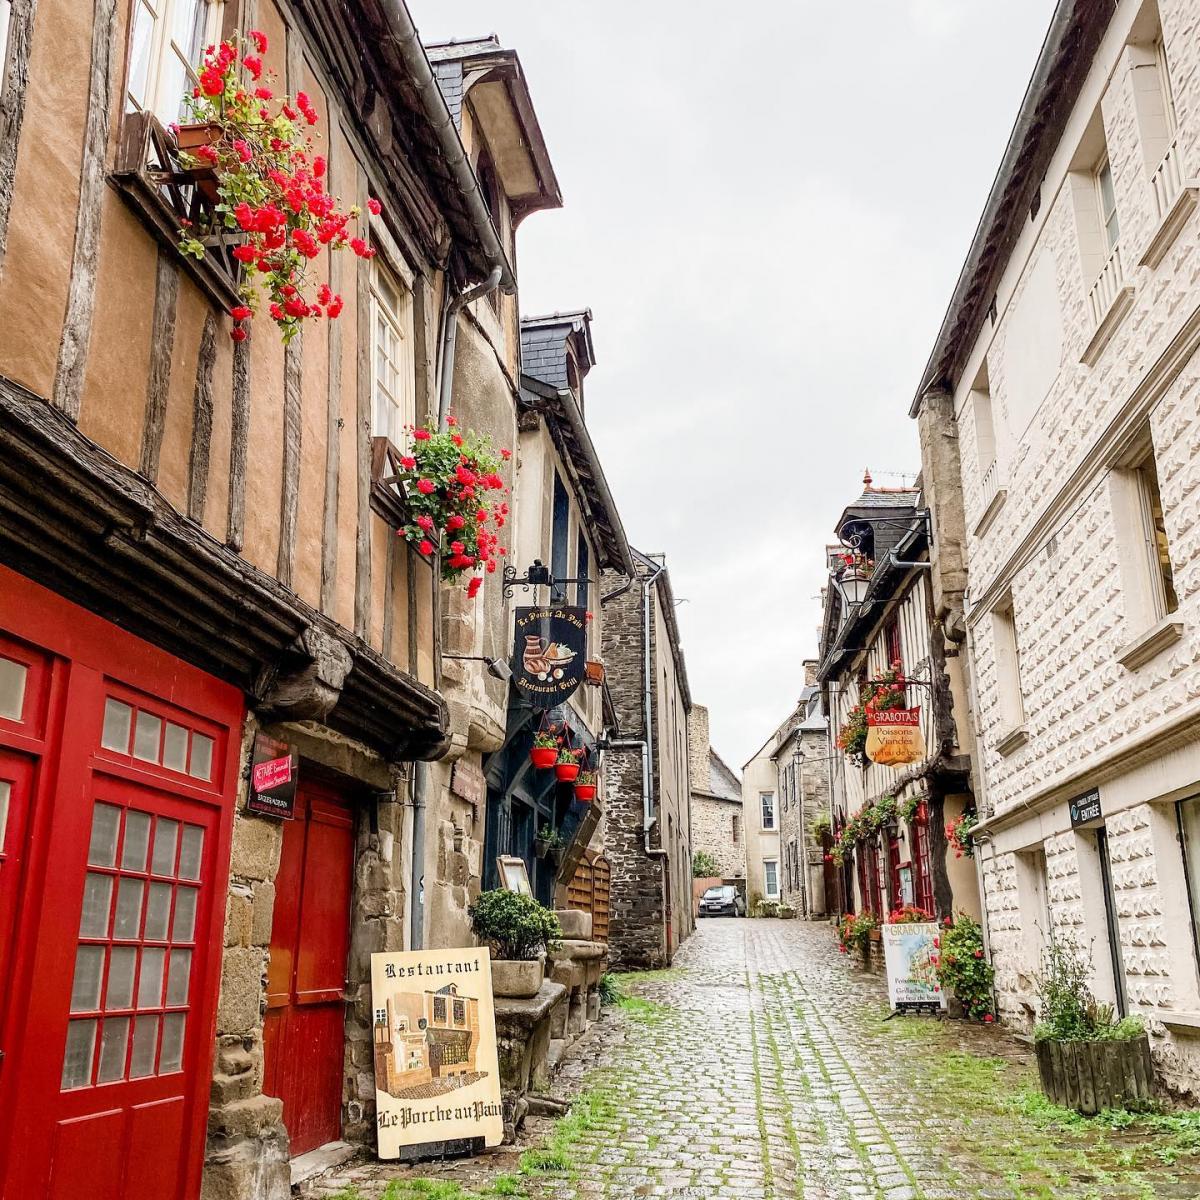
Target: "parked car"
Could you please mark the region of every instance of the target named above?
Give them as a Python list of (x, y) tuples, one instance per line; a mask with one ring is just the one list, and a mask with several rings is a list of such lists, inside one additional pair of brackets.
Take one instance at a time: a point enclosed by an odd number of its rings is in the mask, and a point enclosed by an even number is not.
[(699, 906), (699, 916), (717, 916), (722, 915), (744, 917), (746, 913), (746, 902), (734, 885), (718, 885), (709, 888), (702, 895)]

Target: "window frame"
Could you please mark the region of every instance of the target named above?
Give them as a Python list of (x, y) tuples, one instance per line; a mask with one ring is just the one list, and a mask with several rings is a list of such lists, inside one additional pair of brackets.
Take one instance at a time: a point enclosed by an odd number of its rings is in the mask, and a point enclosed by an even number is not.
[(1200, 793), (1179, 799), (1174, 805), (1181, 857), (1182, 861), (1197, 974), (1200, 979), (1200, 903), (1200, 829), (1197, 835), (1195, 847), (1196, 855), (1196, 871), (1195, 878), (1189, 864), (1189, 839), (1184, 817), (1184, 808), (1188, 805), (1195, 805), (1198, 816), (1196, 824), (1200, 825)]
[(1001, 735), (1016, 729), (1024, 724), (1026, 713), (1023, 693), (1020, 649), (1015, 612), (1015, 600), (1010, 591), (992, 609), (993, 652), (996, 660), (997, 684), (1004, 725)]
[[(776, 791), (759, 790), (759, 795), (761, 828), (765, 831), (776, 831), (778, 827), (776, 801)], [(769, 810), (770, 821), (767, 820)]]
[[(415, 335), (412, 292), (401, 276), (377, 256), (371, 263), (369, 288), (371, 372), (371, 420), (372, 436), (386, 438), (393, 446), (403, 447), (405, 426), (416, 423), (416, 372)], [(393, 397), (380, 379), (379, 363), (381, 322), (392, 332), (399, 350), (396, 362), (389, 361), (403, 390), (403, 396)], [(395, 428), (382, 428), (380, 420), (381, 390), (394, 418)], [(381, 284), (390, 286), (399, 300), (399, 309), (391, 305), (384, 296)]]
[[(782, 896), (778, 858), (764, 858), (762, 862), (763, 868), (764, 900), (779, 900)], [(774, 891), (770, 890), (768, 886), (768, 867), (774, 868)]]
[[(167, 73), (168, 55), (175, 54), (184, 69), (184, 88), (197, 82), (196, 63), (188, 61), (185, 50), (177, 44), (173, 33), (176, 13), (181, 5), (189, 4), (192, 0), (132, 0), (127, 35), (126, 69), (122, 87), (122, 110), (124, 114), (149, 112), (165, 127), (183, 116), (183, 91), (171, 116), (162, 111)], [(151, 24), (147, 53), (147, 65), (141, 100), (133, 98), (130, 87), (135, 71), (134, 52), (138, 18), (143, 11), (148, 14)], [(221, 34), (225, 0), (195, 0), (208, 11), (197, 43), (200, 50), (218, 40)]]
[(1135, 476), (1139, 519), (1155, 621), (1160, 620), (1177, 611), (1179, 606), (1169, 539), (1165, 527), (1165, 512), (1153, 445), (1149, 445), (1131, 468)]
[(1169, 62), (1165, 49), (1165, 40), (1161, 26), (1152, 48), (1162, 96), (1164, 117), (1168, 141), (1174, 138), (1178, 130), (1178, 119), (1173, 92), (1172, 79)]
[[(1115, 180), (1112, 170), (1110, 157), (1106, 149), (1092, 173), (1100, 225), (1103, 232), (1106, 262), (1120, 243), (1120, 220), (1115, 191)], [(1111, 208), (1106, 212), (1105, 190), (1104, 181), (1106, 177), (1111, 195)], [(1114, 228), (1110, 231), (1110, 221)]]

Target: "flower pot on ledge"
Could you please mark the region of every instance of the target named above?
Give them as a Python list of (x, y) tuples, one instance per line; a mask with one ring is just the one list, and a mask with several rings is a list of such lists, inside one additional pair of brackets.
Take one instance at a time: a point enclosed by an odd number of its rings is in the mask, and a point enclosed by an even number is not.
[[(181, 124), (175, 132), (176, 146), (180, 152), (193, 156), (200, 147), (214, 145), (220, 141), (222, 134), (222, 127), (214, 122)], [(180, 167), (180, 174), (195, 186), (206, 201), (214, 204), (219, 201), (217, 172), (213, 166), (199, 165)]]
[(530, 960), (512, 960), (492, 959), (491, 964), (492, 991), (494, 996), (526, 999), (535, 996), (541, 987), (544, 979), (544, 958)]

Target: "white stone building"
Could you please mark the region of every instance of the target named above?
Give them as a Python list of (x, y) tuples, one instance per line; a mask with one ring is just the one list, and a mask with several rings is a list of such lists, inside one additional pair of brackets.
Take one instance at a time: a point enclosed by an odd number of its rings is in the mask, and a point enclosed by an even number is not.
[(989, 936), (1002, 1018), (1025, 1026), (1033, 1020), (1039, 954), (1049, 931), (1072, 931), (1091, 946), (1097, 997), (1148, 1019), (1154, 1059), (1162, 1080), (1175, 1092), (1200, 1092), (1200, 970), (1196, 939), (1200, 884), (1200, 360), (1199, 217), (1195, 211), (1200, 160), (1200, 13), (1190, 0), (1121, 0), (1114, 6), (1060, 2), (912, 409), (920, 424), (925, 479), (942, 536), (933, 539), (949, 576), (966, 568), (966, 595), (944, 588), (935, 605), (949, 629), (966, 620), (982, 771), (975, 784), (984, 819), (978, 831)]

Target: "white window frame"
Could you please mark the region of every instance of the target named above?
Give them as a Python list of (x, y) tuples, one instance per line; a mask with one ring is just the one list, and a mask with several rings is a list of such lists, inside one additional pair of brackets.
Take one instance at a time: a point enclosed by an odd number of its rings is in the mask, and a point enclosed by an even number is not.
[(1177, 129), (1177, 117), (1169, 65), (1165, 50), (1164, 40), (1161, 30), (1153, 46), (1153, 50), (1162, 96), (1164, 114), (1168, 140), (1174, 137)]
[[(1174, 581), (1174, 571), (1169, 542), (1164, 528), (1159, 530), (1159, 522), (1165, 517), (1154, 451), (1150, 447), (1135, 467), (1140, 520), (1155, 621), (1178, 610), (1178, 599)], [(1159, 517), (1155, 518), (1154, 511), (1156, 498)]]
[[(129, 30), (129, 59), (124, 88), (124, 103), (126, 112), (150, 111), (166, 126), (179, 120), (182, 114), (183, 89), (177, 98), (165, 94), (172, 74), (166, 69), (172, 55), (183, 65), (184, 88), (195, 85), (197, 61), (189, 61), (189, 52), (174, 39), (175, 20), (180, 9), (191, 4), (193, 0), (132, 0)], [(199, 50), (219, 40), (224, 0), (197, 0), (207, 10)], [(132, 82), (140, 72), (139, 63), (134, 61), (138, 31), (142, 21), (150, 22), (145, 51), (145, 76), (141, 97), (135, 97), (130, 90)]]
[(1025, 711), (1022, 687), (1019, 643), (1017, 631), (1014, 601), (1010, 593), (994, 609), (992, 615), (994, 648), (1000, 705), (1003, 722), (1002, 734), (1024, 725)]
[[(778, 858), (765, 858), (763, 864), (764, 900), (778, 900), (781, 896)], [(770, 885), (770, 874), (767, 867), (774, 868), (774, 890)]]
[[(770, 831), (777, 829), (776, 796), (775, 791), (759, 791), (761, 829)], [(770, 818), (768, 822), (768, 811)]]
[(5, 82), (6, 73), (8, 44), (9, 40), (12, 14), (12, 0), (0, 0), (0, 90), (2, 90)]
[[(1111, 254), (1120, 241), (1120, 220), (1116, 202), (1115, 189), (1115, 182), (1108, 153), (1104, 153), (1093, 172), (1100, 226), (1102, 230), (1106, 255)], [(1103, 180), (1107, 173), (1111, 194), (1111, 207), (1108, 206), (1105, 198)], [(1114, 231), (1110, 232), (1109, 221), (1113, 223)]]
[[(412, 293), (396, 273), (377, 258), (371, 264), (371, 329), (372, 435), (378, 437), (386, 437), (397, 447), (404, 447), (406, 439), (405, 426), (415, 424), (415, 361)], [(381, 352), (395, 372), (394, 384), (381, 378)], [(395, 362), (391, 347), (381, 343), (386, 334), (394, 338)], [(385, 294), (389, 288), (398, 300), (394, 305)]]

